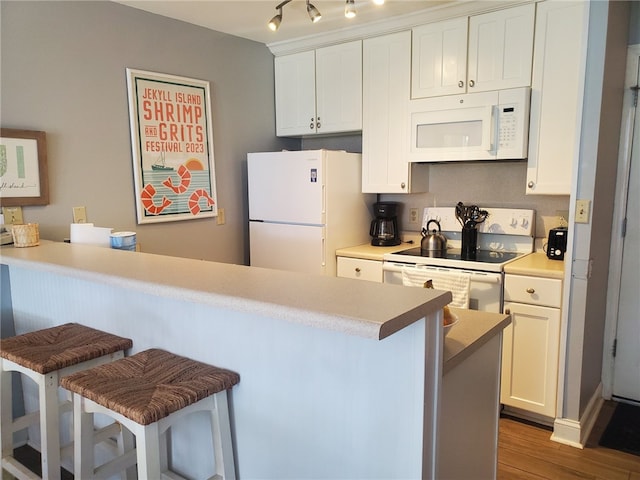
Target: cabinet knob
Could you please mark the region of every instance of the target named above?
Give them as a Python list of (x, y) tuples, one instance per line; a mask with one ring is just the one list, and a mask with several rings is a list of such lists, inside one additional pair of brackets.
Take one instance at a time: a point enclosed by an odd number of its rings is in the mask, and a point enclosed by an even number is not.
[(358, 267), (356, 267), (355, 270), (356, 273), (360, 273), (361, 271), (362, 270)]
[(314, 124), (313, 120), (310, 124), (310, 129), (313, 130), (314, 128)]
[(458, 83), (458, 87), (461, 88), (465, 87), (464, 86), (464, 82), (463, 81), (459, 81)]
[(316, 127), (318, 129), (322, 128), (321, 127), (321, 123), (319, 122), (317, 122)]
[(526, 289), (526, 292), (530, 294), (534, 294), (535, 293), (535, 289), (530, 287)]
[(511, 313), (510, 309), (508, 308), (506, 309), (505, 309), (504, 313), (508, 315), (512, 314)]
[(472, 87), (476, 86), (475, 85), (475, 81), (474, 80), (470, 80), (469, 82), (469, 86)]
[(406, 188), (406, 186), (405, 182), (402, 182), (401, 184), (401, 188), (404, 189)]
[(530, 188), (532, 188), (536, 185), (535, 184), (533, 181), (529, 181), (527, 185), (529, 189)]

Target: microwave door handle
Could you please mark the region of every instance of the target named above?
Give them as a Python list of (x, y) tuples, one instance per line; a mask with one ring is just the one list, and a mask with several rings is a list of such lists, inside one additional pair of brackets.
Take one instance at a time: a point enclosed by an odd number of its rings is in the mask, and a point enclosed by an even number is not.
[(491, 108), (491, 120), (490, 124), (491, 126), (491, 130), (490, 139), (491, 137), (490, 153), (497, 156), (497, 152), (499, 129), (499, 106), (494, 104)]

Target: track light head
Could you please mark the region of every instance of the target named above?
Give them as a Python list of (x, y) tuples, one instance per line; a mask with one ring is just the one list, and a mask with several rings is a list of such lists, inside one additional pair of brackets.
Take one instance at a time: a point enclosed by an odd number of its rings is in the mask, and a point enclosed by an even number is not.
[(350, 19), (355, 17), (356, 15), (356, 10), (354, 0), (346, 0), (345, 11), (345, 17)]
[(322, 16), (320, 12), (318, 10), (314, 5), (310, 3), (310, 0), (306, 0), (308, 14), (312, 22), (315, 23), (321, 20)]
[(272, 18), (268, 24), (269, 29), (273, 31), (277, 31), (281, 23), (282, 19), (282, 9), (280, 9), (278, 14), (277, 14)]

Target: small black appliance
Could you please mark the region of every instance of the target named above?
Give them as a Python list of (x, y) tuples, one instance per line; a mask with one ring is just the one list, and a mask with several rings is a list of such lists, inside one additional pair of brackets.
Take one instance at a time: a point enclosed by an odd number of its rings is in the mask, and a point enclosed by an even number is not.
[(371, 223), (370, 227), (371, 245), (376, 246), (395, 246), (401, 243), (397, 220), (397, 214), (398, 202), (378, 202), (374, 204), (374, 212), (375, 218)]
[(550, 229), (548, 238), (546, 254), (549, 259), (558, 260), (563, 260), (565, 251), (566, 251), (568, 230), (567, 227), (559, 227)]

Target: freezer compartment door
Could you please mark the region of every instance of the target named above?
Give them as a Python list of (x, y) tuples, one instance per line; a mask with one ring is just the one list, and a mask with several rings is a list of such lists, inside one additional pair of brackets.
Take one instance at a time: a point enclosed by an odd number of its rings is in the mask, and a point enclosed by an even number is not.
[(268, 152), (248, 154), (248, 185), (249, 219), (257, 220), (318, 225), (325, 225), (325, 211), (323, 159), (322, 151), (298, 151), (294, 152)]
[(250, 265), (260, 267), (314, 274), (324, 274), (326, 267), (324, 227), (318, 226), (279, 224), (250, 221), (249, 225), (250, 243)]

